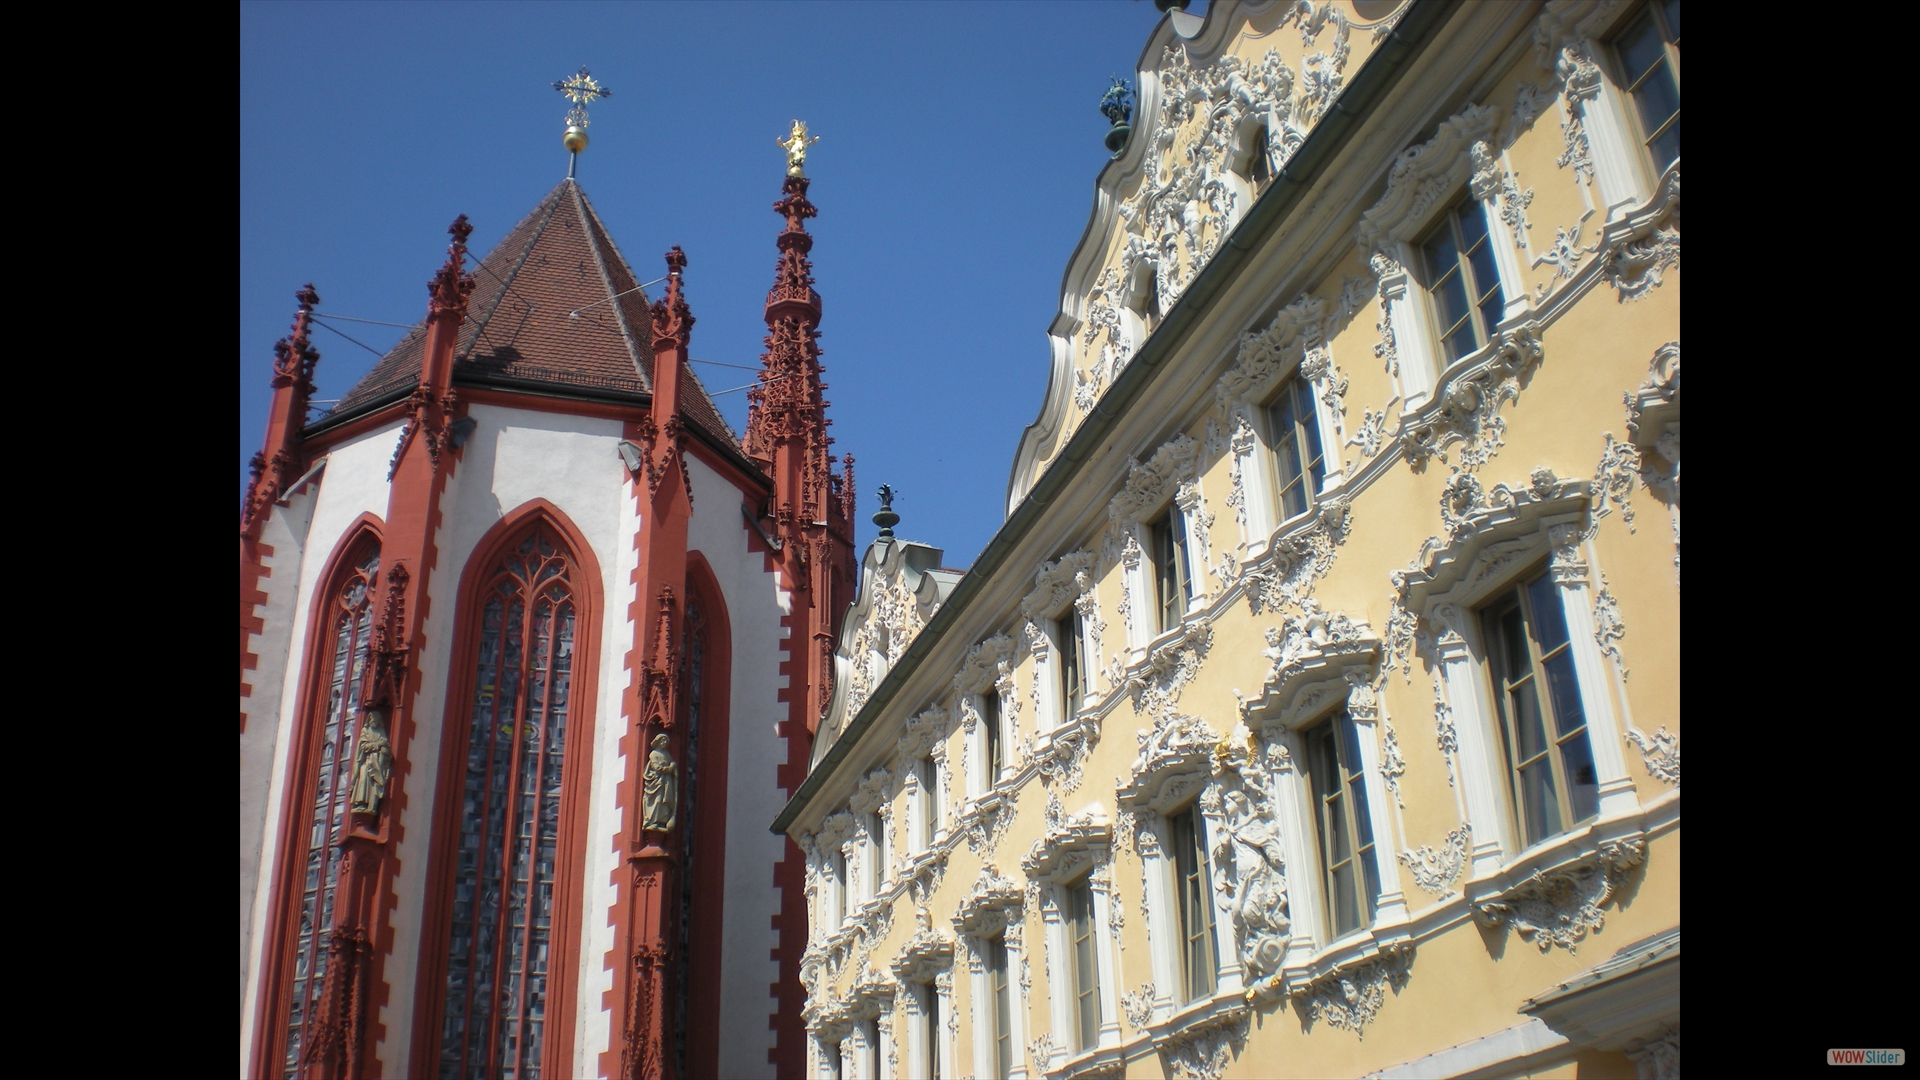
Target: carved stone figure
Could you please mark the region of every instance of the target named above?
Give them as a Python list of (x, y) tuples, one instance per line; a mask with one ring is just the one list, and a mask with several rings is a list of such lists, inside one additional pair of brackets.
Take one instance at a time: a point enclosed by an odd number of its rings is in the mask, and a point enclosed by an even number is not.
[(1231, 843), (1233, 868), (1239, 881), (1230, 902), (1230, 913), (1241, 941), (1243, 961), (1257, 978), (1276, 970), (1284, 954), (1290, 921), (1286, 913), (1287, 894), (1284, 879), (1284, 858), (1279, 833), (1273, 822), (1255, 810), (1243, 792), (1233, 791), (1227, 794), (1229, 825), (1227, 830)]
[(365, 714), (356, 747), (350, 791), (350, 811), (356, 813), (377, 814), (386, 794), (392, 773), (392, 753), (385, 726), (385, 711), (380, 709), (370, 709)]
[(665, 734), (656, 734), (652, 739), (649, 757), (643, 776), (642, 809), (644, 830), (666, 832), (674, 827), (677, 811), (677, 766), (667, 750), (668, 738)]

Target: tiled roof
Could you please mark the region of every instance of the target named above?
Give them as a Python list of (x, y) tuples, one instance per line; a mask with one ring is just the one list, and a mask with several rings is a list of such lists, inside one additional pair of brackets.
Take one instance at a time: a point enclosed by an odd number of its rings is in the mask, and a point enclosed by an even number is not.
[[(651, 325), (646, 294), (576, 182), (564, 179), (473, 268), (475, 286), (455, 349), (454, 381), (460, 384), (511, 384), (643, 394), (651, 392)], [(339, 417), (418, 382), (425, 334), (423, 328), (407, 334), (328, 414)], [(739, 444), (698, 381), (683, 364), (682, 410), (688, 419), (733, 447)]]

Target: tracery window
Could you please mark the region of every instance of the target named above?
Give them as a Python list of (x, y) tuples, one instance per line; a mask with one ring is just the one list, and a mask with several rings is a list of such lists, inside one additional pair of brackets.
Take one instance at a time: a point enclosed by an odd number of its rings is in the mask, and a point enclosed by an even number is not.
[(329, 651), (322, 668), (328, 681), (324, 715), (319, 720), (319, 742), (309, 811), (297, 933), (288, 1006), (283, 1074), (294, 1077), (305, 1045), (306, 1027), (317, 1011), (327, 963), (327, 931), (331, 924), (334, 894), (340, 871), (340, 842), (349, 823), (348, 799), (358, 726), (356, 719), (367, 667), (380, 548), (376, 541), (363, 546), (343, 580), (326, 600), (330, 605), (325, 626)]
[(541, 525), (498, 562), (484, 591), (461, 814), (440, 1054), (442, 1078), (500, 1077), (504, 1080), (536, 1080), (540, 1072), (548, 990), (549, 949), (576, 622), (572, 560), (546, 527)]

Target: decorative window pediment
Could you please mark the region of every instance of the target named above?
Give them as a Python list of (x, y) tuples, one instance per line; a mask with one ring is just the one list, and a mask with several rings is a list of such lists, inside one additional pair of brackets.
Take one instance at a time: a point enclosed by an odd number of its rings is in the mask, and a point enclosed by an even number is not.
[(950, 934), (933, 929), (929, 910), (923, 906), (916, 909), (916, 932), (902, 947), (891, 966), (896, 978), (902, 982), (929, 982), (941, 973), (951, 970), (954, 954), (954, 937)]
[(1588, 933), (1604, 928), (1603, 908), (1613, 900), (1626, 879), (1646, 858), (1646, 845), (1643, 837), (1631, 836), (1600, 843), (1596, 848), (1554, 867), (1536, 871), (1494, 895), (1474, 901), (1475, 918), (1485, 927), (1511, 926), (1544, 954), (1556, 946), (1573, 953)]
[(1092, 573), (1096, 557), (1093, 552), (1082, 550), (1069, 553), (1056, 560), (1044, 563), (1035, 574), (1035, 589), (1022, 599), (1021, 609), (1030, 621), (1038, 621), (1054, 617), (1065, 607), (1093, 588)]
[[(972, 646), (953, 681), (954, 690), (957, 695), (976, 694), (993, 686), (1001, 680), (1011, 678), (1010, 665), (1015, 642), (1005, 634), (997, 634)], [(977, 716), (967, 716), (966, 722), (977, 720)]]
[(1469, 605), (1548, 548), (1548, 525), (1577, 520), (1588, 506), (1589, 484), (1586, 480), (1560, 478), (1544, 467), (1537, 467), (1523, 488), (1498, 483), (1488, 491), (1473, 474), (1454, 471), (1441, 495), (1441, 517), (1447, 536), (1427, 538), (1410, 567), (1389, 574), (1403, 609), (1417, 616), (1426, 615), (1443, 601)]
[(1680, 343), (1675, 341), (1664, 344), (1656, 351), (1650, 365), (1648, 376), (1636, 392), (1628, 392), (1623, 395), (1627, 411), (1626, 423), (1634, 444), (1643, 450), (1659, 448), (1659, 443), (1668, 425), (1678, 423), (1680, 410)]
[(1261, 652), (1271, 663), (1260, 695), (1240, 701), (1242, 714), (1250, 728), (1289, 727), (1310, 719), (1335, 700), (1344, 700), (1359, 719), (1369, 719), (1379, 711), (1372, 686), (1382, 646), (1380, 637), (1363, 621), (1352, 620), (1342, 612), (1325, 613), (1307, 601), (1304, 617), (1283, 617), (1282, 625), (1266, 631), (1268, 647)]
[(1183, 432), (1162, 444), (1146, 462), (1134, 461), (1129, 464), (1128, 477), (1122, 490), (1109, 503), (1109, 518), (1118, 523), (1144, 523), (1177, 494), (1182, 484), (1192, 482), (1196, 477), (1200, 443)]
[(903, 732), (897, 744), (897, 752), (903, 761), (909, 761), (933, 753), (940, 753), (944, 748), (944, 742), (949, 730), (949, 713), (944, 707), (935, 706), (909, 717), (903, 727)]
[(1475, 170), (1470, 147), (1491, 137), (1500, 117), (1498, 107), (1489, 104), (1471, 106), (1440, 124), (1431, 140), (1402, 152), (1390, 167), (1385, 194), (1373, 207), (1363, 213), (1356, 238), (1363, 257), (1378, 253), (1399, 261), (1399, 245), (1411, 243), (1426, 226), (1435, 211), (1442, 208), (1473, 176)]
[(859, 782), (849, 804), (852, 812), (856, 814), (875, 813), (885, 805), (892, 790), (892, 774), (888, 769), (875, 769)]
[(1046, 815), (1046, 831), (1033, 845), (1020, 866), (1030, 879), (1047, 884), (1065, 882), (1105, 862), (1111, 850), (1112, 827), (1103, 807), (1096, 802), (1071, 815), (1065, 815), (1057, 799), (1050, 797)]
[(1004, 930), (1010, 921), (1017, 921), (1023, 911), (1024, 895), (1022, 887), (1012, 880), (1000, 875), (990, 861), (983, 864), (973, 886), (961, 902), (951, 920), (957, 934), (987, 939)]
[(1141, 751), (1132, 762), (1129, 775), (1118, 781), (1115, 800), (1121, 811), (1164, 813), (1191, 799), (1208, 780), (1212, 752), (1221, 736), (1200, 717), (1168, 713), (1156, 719), (1151, 729), (1141, 729), (1137, 734)]

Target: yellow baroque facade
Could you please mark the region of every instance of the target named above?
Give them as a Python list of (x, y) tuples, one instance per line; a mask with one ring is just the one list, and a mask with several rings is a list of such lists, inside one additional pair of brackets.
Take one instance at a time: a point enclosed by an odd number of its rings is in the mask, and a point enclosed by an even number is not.
[(808, 779), (774, 824), (806, 852), (811, 941), (801, 968), (816, 1077), (1678, 1076), (1679, 830), (1679, 4), (1617, 0), (1214, 3), (1203, 18), (1172, 11), (1142, 52), (1130, 134), (1100, 178), (1092, 220), (1065, 274), (1045, 402), (1016, 449), (1006, 523), (965, 576), (939, 568), (939, 550), (886, 537), (868, 552)]

